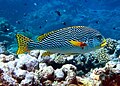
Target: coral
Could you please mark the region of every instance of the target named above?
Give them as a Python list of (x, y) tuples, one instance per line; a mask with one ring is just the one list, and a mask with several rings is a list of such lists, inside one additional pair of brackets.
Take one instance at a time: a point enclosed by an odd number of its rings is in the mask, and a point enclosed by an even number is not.
[(5, 52), (5, 47), (4, 46), (0, 46), (0, 54)]
[(93, 80), (101, 81), (100, 85), (105, 86), (119, 86), (120, 84), (120, 69), (119, 68), (120, 64), (119, 66), (120, 62), (113, 62), (111, 61), (107, 63), (105, 67), (93, 70), (93, 74), (92, 72), (91, 77)]
[(16, 67), (19, 68), (24, 69), (30, 71), (34, 71), (38, 64), (38, 60), (34, 57), (33, 57), (28, 54), (22, 54), (18, 56), (19, 60), (17, 63)]
[(49, 85), (47, 84), (52, 85), (56, 85), (60, 84), (61, 86), (61, 84), (65, 85), (76, 84), (77, 85), (78, 84), (76, 76), (76, 67), (70, 64), (63, 65), (60, 69), (58, 69), (54, 70), (51, 66), (48, 66), (44, 63), (40, 63), (41, 68), (40, 66), (39, 68), (41, 69), (37, 70), (36, 71), (36, 77), (37, 75), (39, 79), (43, 86), (46, 86), (46, 84)]
[[(38, 65), (38, 62), (37, 62), (35, 57), (31, 57), (30, 55), (26, 55), (22, 54), (24, 55), (19, 55), (17, 59), (15, 56), (11, 55), (5, 56), (7, 55), (1, 54), (0, 55), (0, 60), (1, 58), (0, 63), (1, 66), (0, 67), (1, 72), (0, 73), (0, 83), (2, 83), (2, 85), (7, 86), (13, 85), (16, 86), (20, 85), (24, 86), (28, 85), (27, 86), (29, 85), (34, 86), (32, 85), (37, 86), (39, 84), (35, 76), (35, 73), (31, 71), (34, 71), (36, 66)], [(26, 57), (28, 58), (25, 58)]]
[(1, 81), (3, 86), (8, 86), (12, 85), (17, 86), (18, 85), (17, 80), (16, 80), (9, 75), (5, 73), (2, 73), (1, 77), (0, 75), (0, 83)]
[(7, 53), (6, 48), (5, 46), (7, 42), (5, 40), (4, 42), (0, 42), (0, 54), (5, 53), (3, 54)]
[[(14, 85), (15, 86), (19, 86), (17, 85), (24, 86), (108, 86), (119, 86), (120, 82), (120, 62), (119, 47), (119, 43), (117, 42), (116, 46), (113, 54), (109, 54), (109, 52), (107, 52), (107, 49), (109, 50), (109, 48), (104, 48), (99, 49), (94, 52), (86, 53), (87, 54), (73, 55), (66, 55), (56, 54), (51, 54), (47, 56), (43, 56), (42, 54), (47, 51), (39, 50), (33, 50), (26, 54), (15, 55), (9, 54), (11, 55), (0, 54), (0, 84), (4, 86)], [(112, 56), (111, 55), (116, 58), (115, 60), (111, 59), (108, 59)]]
[(107, 43), (105, 47), (106, 48), (108, 53), (111, 54), (113, 54), (115, 50), (118, 43), (116, 42), (118, 41), (108, 38), (107, 41)]
[(28, 72), (25, 77), (26, 78), (22, 80), (20, 84), (22, 86), (38, 86), (39, 84), (37, 80), (37, 77), (34, 76), (36, 75), (32, 72)]
[(57, 55), (54, 59), (55, 63), (62, 64), (64, 64), (66, 61), (66, 56), (64, 55)]
[(34, 57), (38, 58), (38, 57), (40, 54), (40, 50), (32, 50), (32, 52), (31, 50), (29, 54)]
[(60, 81), (64, 79), (65, 75), (62, 70), (63, 69), (56, 69), (54, 73), (55, 77), (56, 82), (57, 81)]
[(3, 54), (0, 54), (0, 61), (5, 62), (7, 62), (15, 60), (15, 56), (13, 55), (9, 55), (7, 56)]
[(55, 54), (49, 55), (47, 55), (43, 56), (43, 54), (47, 51), (43, 50), (40, 50), (40, 53), (38, 57), (39, 62), (44, 62), (48, 63), (52, 62), (56, 55)]
[(43, 76), (41, 78), (41, 82), (45, 83), (43, 82), (47, 80), (52, 80), (50, 81), (54, 80), (54, 76), (53, 73), (54, 75), (54, 70), (52, 66), (47, 66), (49, 67), (44, 68), (44, 70), (39, 73), (42, 74), (38, 76)]
[(110, 60), (109, 53), (108, 55), (106, 51), (103, 47), (101, 50), (100, 48), (97, 52), (96, 50), (96, 55), (95, 53), (97, 60), (98, 58), (99, 62), (108, 62)]
[(62, 66), (62, 70), (66, 73), (70, 71), (70, 70), (75, 71), (78, 69), (73, 65), (69, 64), (66, 64)]
[(120, 53), (120, 44), (116, 46), (116, 49), (113, 55), (114, 58), (119, 57)]
[(65, 79), (69, 86), (70, 83), (71, 84), (79, 84), (77, 83), (76, 74), (76, 69), (77, 71), (76, 67), (70, 64), (65, 64), (67, 65), (63, 65), (62, 68), (61, 68), (66, 75), (66, 78)]

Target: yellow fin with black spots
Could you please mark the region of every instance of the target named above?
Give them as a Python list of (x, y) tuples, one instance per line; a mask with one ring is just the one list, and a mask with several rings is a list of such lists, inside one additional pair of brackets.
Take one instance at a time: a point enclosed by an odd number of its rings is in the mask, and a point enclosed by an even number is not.
[(17, 34), (16, 36), (18, 44), (18, 49), (16, 53), (17, 54), (21, 54), (25, 52), (29, 52), (27, 44), (30, 42), (34, 42), (32, 40), (20, 34)]

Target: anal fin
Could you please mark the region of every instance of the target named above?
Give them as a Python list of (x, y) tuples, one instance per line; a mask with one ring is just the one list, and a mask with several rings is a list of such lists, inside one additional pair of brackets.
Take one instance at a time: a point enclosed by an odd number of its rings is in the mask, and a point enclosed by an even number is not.
[(48, 52), (44, 52), (41, 56), (42, 57), (49, 56), (53, 54), (53, 53), (46, 51)]

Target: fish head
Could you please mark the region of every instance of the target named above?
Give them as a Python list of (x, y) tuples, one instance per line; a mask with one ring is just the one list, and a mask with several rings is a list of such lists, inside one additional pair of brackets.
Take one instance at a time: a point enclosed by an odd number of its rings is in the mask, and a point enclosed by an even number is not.
[(88, 43), (86, 43), (90, 46), (89, 47), (93, 48), (98, 49), (105, 46), (106, 44), (106, 39), (104, 38), (105, 37), (100, 34), (97, 34), (93, 37), (88, 39)]

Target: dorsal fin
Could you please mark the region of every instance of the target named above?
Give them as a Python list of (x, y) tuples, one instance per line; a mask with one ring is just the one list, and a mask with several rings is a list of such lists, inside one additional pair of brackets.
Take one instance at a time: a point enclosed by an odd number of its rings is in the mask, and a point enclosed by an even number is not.
[(77, 29), (82, 28), (86, 26), (72, 26), (70, 27), (64, 28), (57, 30), (56, 30), (49, 32), (37, 37), (38, 42), (39, 41), (42, 41), (43, 39), (56, 32), (58, 32), (62, 30), (66, 30), (72, 28), (79, 28)]
[(84, 26), (72, 26), (68, 28), (77, 28), (78, 29), (86, 27)]
[(61, 29), (52, 31), (44, 34), (40, 36), (38, 36), (37, 40), (40, 41), (44, 40), (43, 39), (56, 32), (58, 32), (62, 30), (65, 30), (67, 28), (63, 28)]
[(52, 31), (50, 32), (49, 32), (37, 37), (37, 40), (40, 41), (41, 41), (48, 36), (54, 33), (56, 31)]

